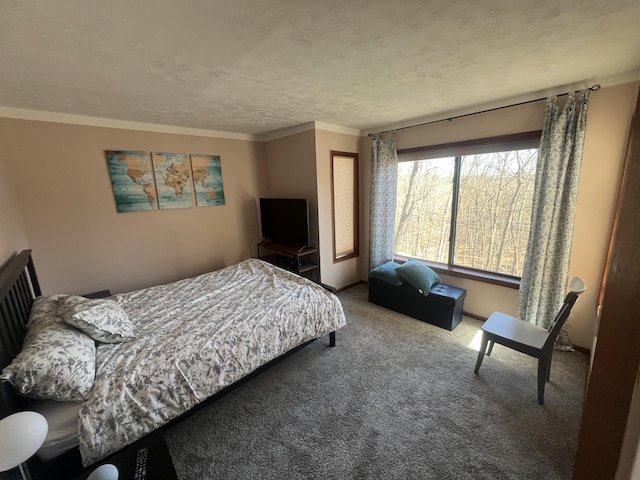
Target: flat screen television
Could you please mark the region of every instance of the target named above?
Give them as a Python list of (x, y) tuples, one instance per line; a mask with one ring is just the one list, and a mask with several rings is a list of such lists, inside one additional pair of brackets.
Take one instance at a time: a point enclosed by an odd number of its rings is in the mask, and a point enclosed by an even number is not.
[(263, 237), (274, 242), (298, 247), (309, 246), (309, 227), (308, 204), (307, 199), (260, 198), (260, 211), (262, 231)]

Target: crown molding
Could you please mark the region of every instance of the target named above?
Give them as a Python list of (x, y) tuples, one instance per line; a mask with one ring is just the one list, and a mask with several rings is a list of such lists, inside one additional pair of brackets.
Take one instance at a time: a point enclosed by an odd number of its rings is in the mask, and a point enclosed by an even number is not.
[(256, 135), (256, 140), (260, 142), (267, 142), (299, 133), (315, 129), (315, 122), (308, 122), (302, 124), (271, 131)]
[(360, 136), (360, 130), (322, 122), (314, 121), (264, 133), (256, 136), (256, 140), (262, 142), (267, 142), (306, 131), (313, 130), (321, 130), (350, 135)]
[(331, 132), (338, 133), (355, 136), (361, 136), (361, 130), (348, 127), (321, 122), (315, 121), (315, 128), (318, 130), (330, 131)]
[(0, 117), (9, 118), (78, 125), (133, 130), (162, 133), (229, 139), (251, 141), (256, 141), (256, 135), (182, 127), (112, 119), (80, 115), (17, 108), (0, 106)]
[(317, 129), (357, 136), (361, 135), (359, 130), (321, 122), (310, 122), (256, 135), (191, 128), (105, 118), (45, 111), (0, 106), (0, 117), (17, 119), (87, 126), (133, 130), (152, 132), (238, 140), (266, 142), (305, 131)]

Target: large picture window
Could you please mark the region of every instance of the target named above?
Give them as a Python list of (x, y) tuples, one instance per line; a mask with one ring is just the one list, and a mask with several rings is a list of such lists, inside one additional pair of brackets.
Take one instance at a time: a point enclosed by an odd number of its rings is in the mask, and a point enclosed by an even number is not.
[(429, 147), (399, 151), (395, 254), (455, 266), (519, 277), (521, 274), (528, 240), (540, 131)]

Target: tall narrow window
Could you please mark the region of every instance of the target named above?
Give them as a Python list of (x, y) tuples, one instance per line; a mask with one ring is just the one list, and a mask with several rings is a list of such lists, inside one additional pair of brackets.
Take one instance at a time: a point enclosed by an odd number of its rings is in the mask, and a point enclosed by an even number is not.
[(333, 239), (334, 263), (358, 256), (358, 246), (359, 242), (358, 231), (358, 154), (341, 152), (331, 151), (332, 212), (333, 224)]

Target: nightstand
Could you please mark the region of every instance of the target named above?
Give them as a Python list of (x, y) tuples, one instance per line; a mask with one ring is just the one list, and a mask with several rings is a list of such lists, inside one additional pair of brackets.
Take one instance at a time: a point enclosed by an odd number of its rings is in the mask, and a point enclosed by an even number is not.
[(103, 464), (113, 464), (118, 468), (120, 480), (134, 479), (135, 471), (136, 458), (138, 450), (148, 448), (147, 473), (147, 480), (161, 479), (166, 480), (179, 480), (161, 429), (152, 433), (86, 469), (82, 474), (74, 478), (74, 480), (84, 480), (99, 466)]
[(111, 296), (111, 292), (108, 290), (103, 290), (95, 292), (94, 292), (83, 295), (84, 297), (92, 299), (103, 298), (105, 298)]

